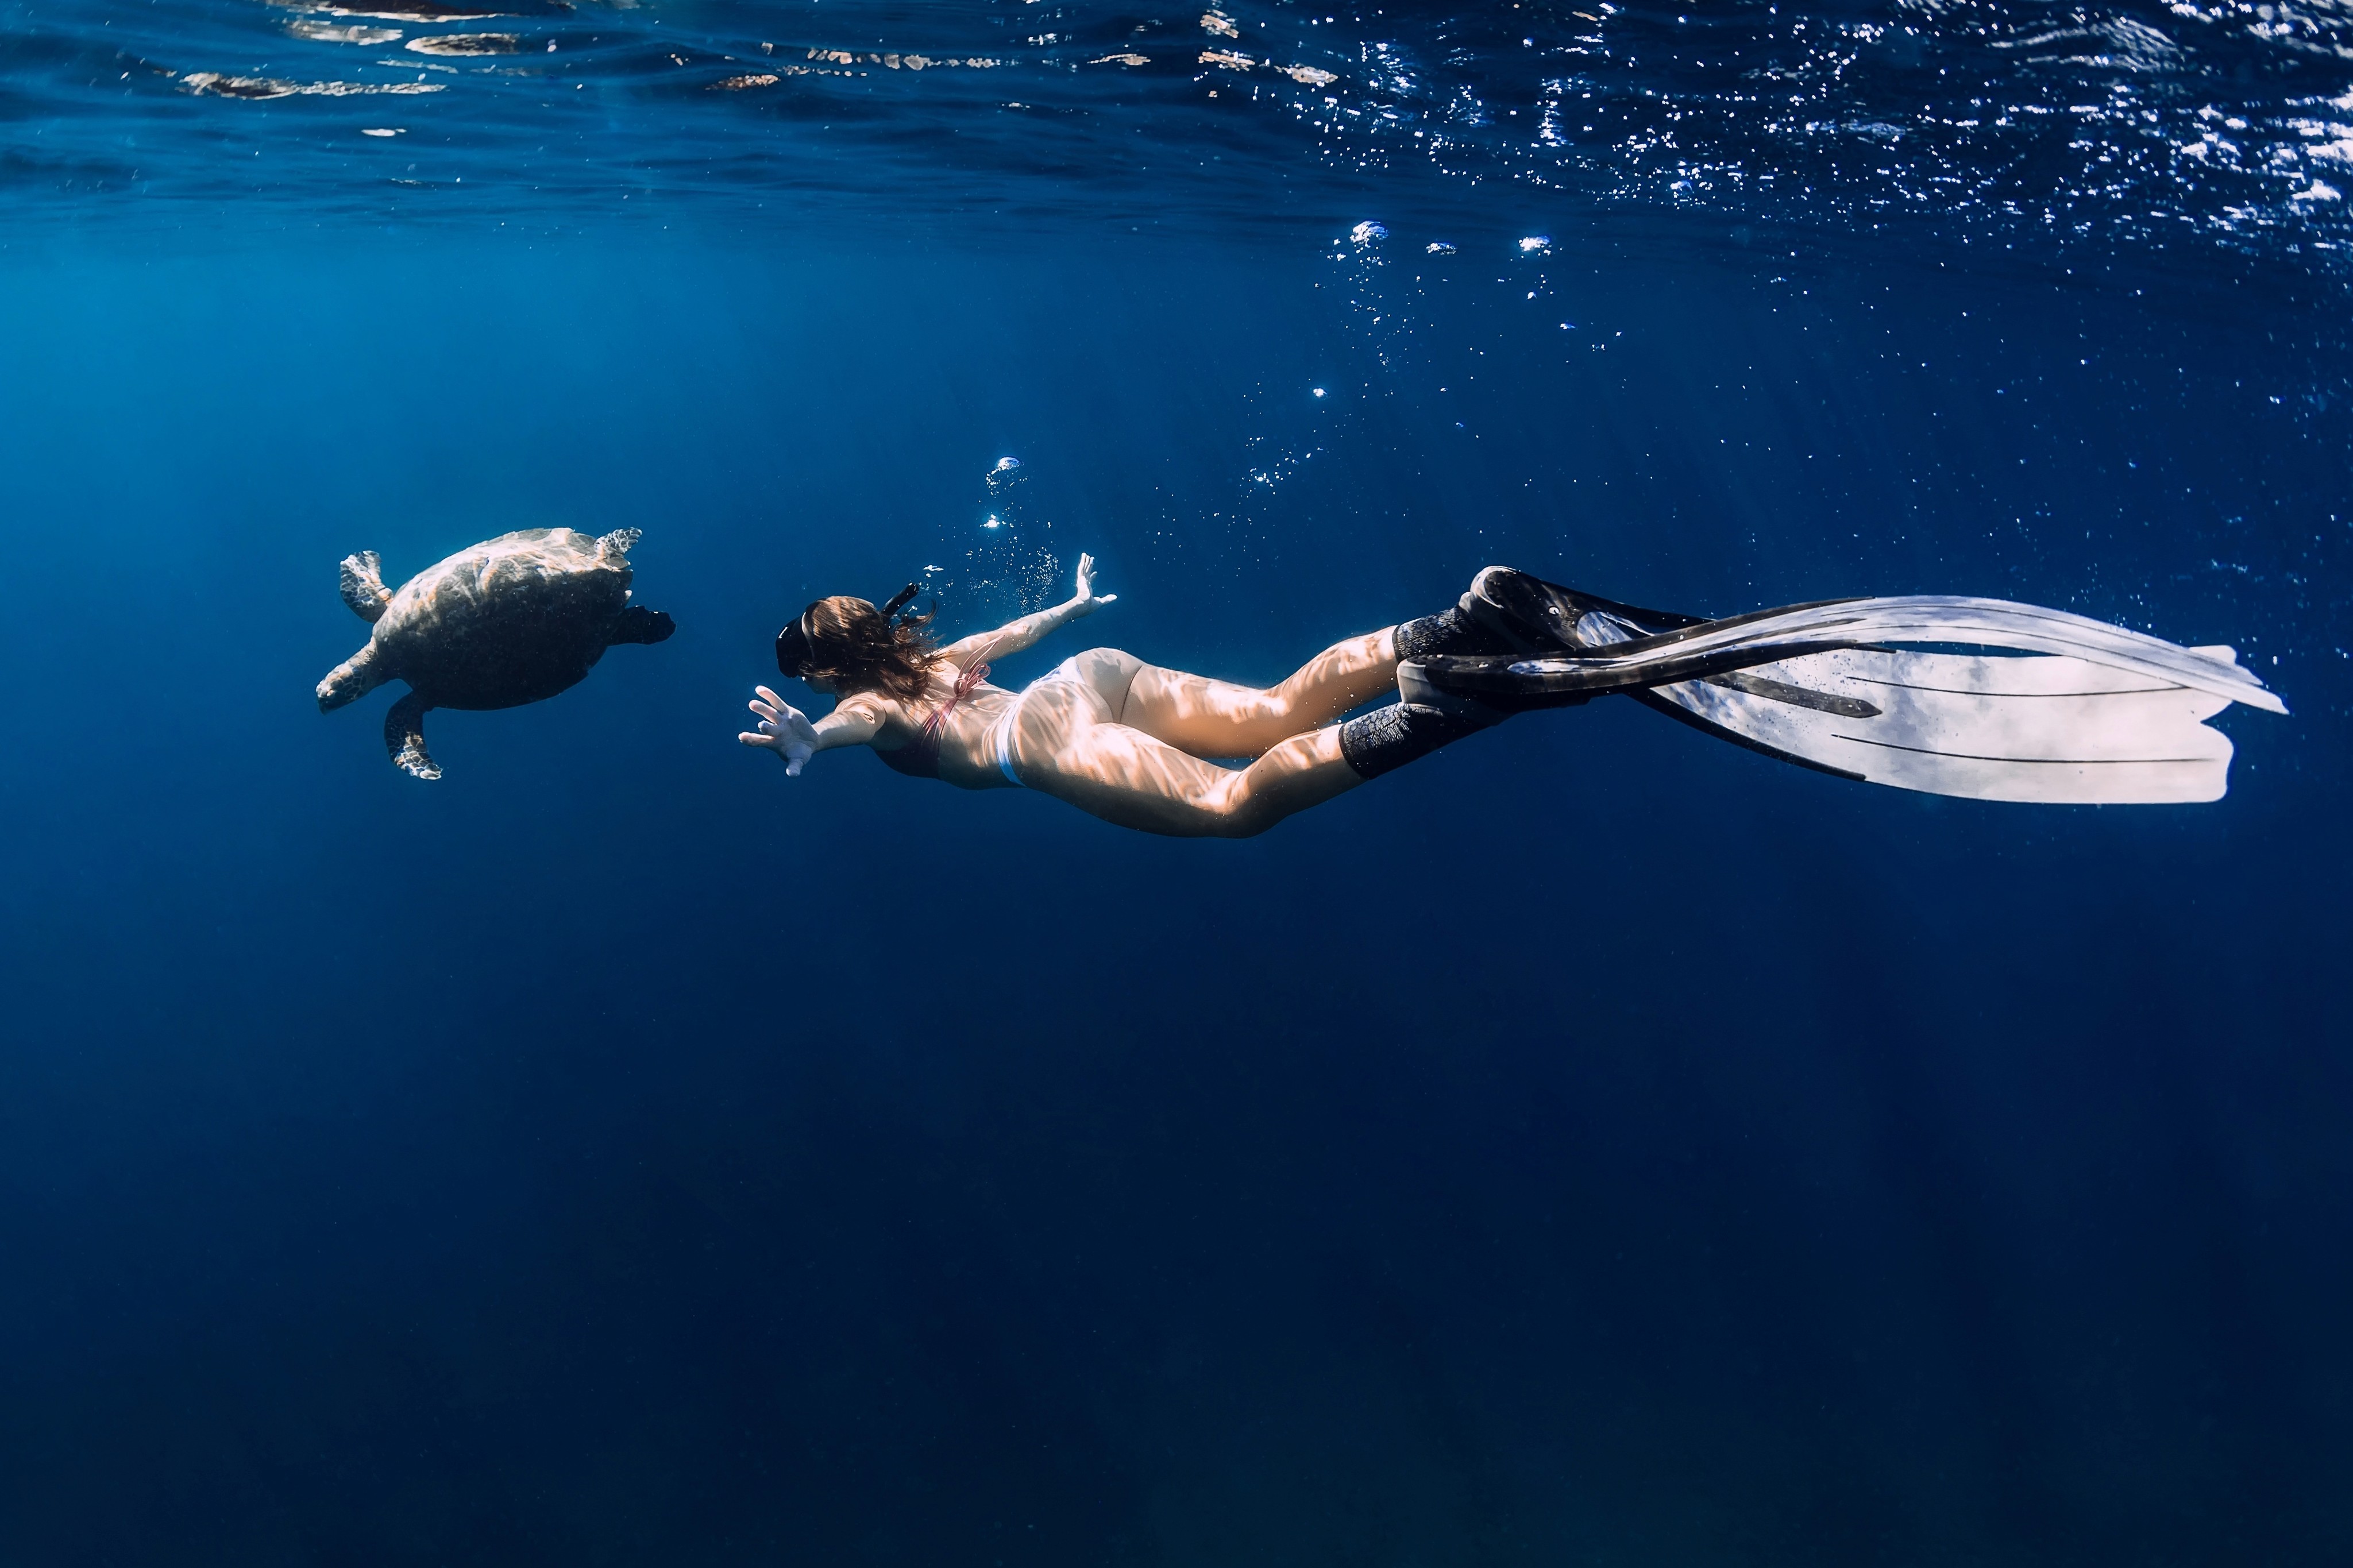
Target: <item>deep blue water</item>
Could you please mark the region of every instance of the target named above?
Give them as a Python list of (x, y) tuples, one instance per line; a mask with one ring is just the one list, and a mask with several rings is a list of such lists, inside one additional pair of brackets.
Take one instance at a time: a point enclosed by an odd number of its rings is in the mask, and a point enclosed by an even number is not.
[[(2338, 1564), (2353, 1550), (2353, 1071), (2344, 996), (2353, 555), (2345, 195), (2353, 190), (2353, 13), (2337, 5), (1337, 8), (842, 5), (434, 6), (74, 3), (0, 11), (0, 520), (7, 542), (0, 784), (0, 1564)], [(2232, 793), (2208, 807), (2011, 807), (1880, 791), (1769, 763), (1617, 701), (1514, 721), (1242, 844), (1148, 839), (1028, 794), (965, 795), (829, 753), (797, 782), (732, 739), (780, 620), (821, 592), (883, 595), (925, 568), (956, 631), (1041, 602), (1090, 550), (1120, 602), (1004, 669), (1019, 681), (1093, 641), (1229, 678), (1271, 680), (1335, 638), (1440, 607), (1493, 560), (1633, 601), (1718, 614), (1850, 593), (1988, 592), (2238, 648), (2294, 712), (2231, 711)], [(437, 784), (386, 764), (378, 697), (322, 718), (311, 688), (365, 632), (335, 595), (336, 560), (375, 547), (396, 580), (494, 532), (638, 527), (637, 594), (681, 626), (538, 707), (432, 716)]]

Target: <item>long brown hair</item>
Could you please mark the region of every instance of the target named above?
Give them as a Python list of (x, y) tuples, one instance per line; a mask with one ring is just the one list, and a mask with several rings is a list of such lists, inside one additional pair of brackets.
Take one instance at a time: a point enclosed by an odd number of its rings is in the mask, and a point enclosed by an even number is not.
[(824, 678), (847, 693), (879, 691), (912, 702), (922, 700), (929, 692), (931, 668), (942, 657), (926, 631), (933, 613), (886, 617), (870, 600), (837, 595), (814, 602), (805, 611), (798, 624), (809, 647), (800, 673)]

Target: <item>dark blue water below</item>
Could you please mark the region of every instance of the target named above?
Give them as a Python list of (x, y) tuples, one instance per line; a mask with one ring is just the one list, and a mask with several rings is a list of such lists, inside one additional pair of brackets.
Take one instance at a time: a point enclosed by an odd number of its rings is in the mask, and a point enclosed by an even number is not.
[[(927, 203), (880, 130), (808, 190), (670, 182), (533, 199), (358, 190), (317, 169), (264, 190), (33, 187), (0, 253), (0, 1564), (2337, 1564), (2353, 1555), (2353, 1038), (2342, 1020), (2353, 633), (2353, 375), (2326, 225), (2216, 231), (2201, 247), (1808, 207), (1733, 210), (1555, 184), (1250, 154), (1259, 190), (1076, 203), (1080, 175), (992, 163), (1024, 200)], [(1000, 670), (1014, 682), (1095, 641), (1213, 675), (1271, 681), (1335, 638), (1440, 607), (1493, 560), (1630, 600), (1715, 614), (1851, 593), (1994, 593), (2239, 649), (2294, 713), (2231, 709), (2232, 793), (2199, 808), (2008, 807), (1873, 789), (1772, 763), (1618, 701), (1517, 720), (1242, 844), (1149, 839), (1029, 794), (965, 795), (830, 753), (797, 782), (732, 739), (780, 620), (818, 593), (885, 594), (924, 568), (957, 632), (1062, 592), (1082, 550), (1120, 602)], [(396, 580), (482, 536), (535, 524), (638, 529), (637, 594), (681, 627), (541, 706), (432, 716), (437, 784), (387, 765), (377, 698), (322, 718), (311, 688), (364, 633), (334, 593), (337, 559), (373, 547)]]

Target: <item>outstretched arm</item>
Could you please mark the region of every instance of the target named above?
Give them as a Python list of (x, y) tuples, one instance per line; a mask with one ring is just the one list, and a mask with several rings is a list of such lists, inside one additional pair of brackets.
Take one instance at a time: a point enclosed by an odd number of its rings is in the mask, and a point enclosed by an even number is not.
[(756, 687), (757, 698), (748, 705), (759, 720), (756, 731), (738, 733), (741, 743), (773, 750), (786, 763), (788, 775), (798, 776), (807, 760), (817, 752), (871, 742), (881, 727), (881, 717), (862, 704), (848, 703), (814, 723), (767, 687)]
[(1094, 591), (1095, 563), (1092, 554), (1082, 553), (1077, 565), (1075, 595), (1063, 604), (1018, 618), (989, 633), (979, 634), (961, 639), (944, 649), (944, 657), (961, 670), (981, 661), (1003, 657), (1026, 649), (1061, 626), (1092, 613), (1099, 606), (1115, 602), (1117, 595), (1097, 595)]

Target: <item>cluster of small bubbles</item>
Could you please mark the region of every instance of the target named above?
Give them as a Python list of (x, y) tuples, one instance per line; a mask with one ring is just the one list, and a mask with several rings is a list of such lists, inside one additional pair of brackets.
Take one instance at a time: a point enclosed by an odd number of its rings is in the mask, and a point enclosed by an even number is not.
[(1283, 495), (1293, 483), (1316, 471), (1332, 416), (1342, 411), (1319, 408), (1332, 389), (1315, 385), (1305, 401), (1259, 387), (1244, 398), (1246, 415), (1252, 430), (1242, 441), (1242, 466), (1229, 509), (1213, 509), (1203, 533), (1215, 538), (1220, 551), (1238, 562), (1261, 559), (1285, 534), (1287, 519), (1296, 503)]
[(958, 606), (962, 616), (1003, 620), (1043, 607), (1053, 595), (1060, 574), (1060, 561), (1046, 542), (1051, 522), (1029, 519), (1018, 493), (1028, 475), (1021, 459), (1008, 455), (999, 458), (982, 476), (982, 497), (977, 525), (980, 539), (964, 549), (965, 574), (955, 584), (964, 602)]
[[(1431, 334), (1440, 317), (1431, 308), (1440, 290), (1460, 284), (1503, 286), (1535, 316), (1527, 328), (1544, 333), (1550, 353), (1569, 348), (1569, 342), (1554, 334), (1583, 332), (1573, 309), (1564, 313), (1550, 273), (1557, 253), (1551, 236), (1539, 234), (1500, 237), (1469, 248), (1469, 258), (1484, 251), (1488, 259), (1464, 262), (1465, 247), (1451, 241), (1423, 241), (1385, 267), (1373, 247), (1338, 248), (1329, 258), (1349, 272), (1350, 291), (1345, 300), (1350, 329), (1368, 336), (1377, 362), (1387, 370), (1403, 369), (1409, 362), (1434, 370), (1447, 358), (1449, 344)], [(1576, 344), (1577, 352), (1607, 352), (1605, 331)], [(1324, 398), (1324, 387), (1310, 388), (1313, 397)]]
[(1384, 225), (1370, 220), (1356, 224), (1347, 237), (1354, 248), (1343, 245), (1335, 255), (1345, 264), (1350, 278), (1347, 302), (1352, 323), (1369, 335), (1376, 354), (1384, 365), (1393, 364), (1403, 336), (1410, 333), (1413, 328), (1410, 319), (1383, 303), (1383, 291), (1378, 285), (1379, 274), (1388, 264), (1379, 247), (1390, 232)]

